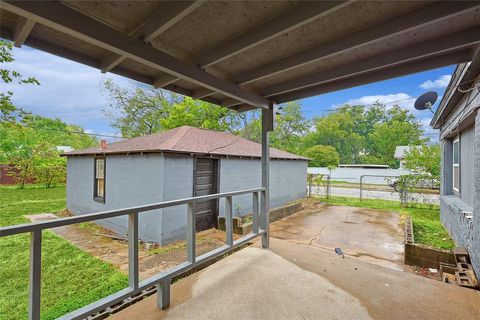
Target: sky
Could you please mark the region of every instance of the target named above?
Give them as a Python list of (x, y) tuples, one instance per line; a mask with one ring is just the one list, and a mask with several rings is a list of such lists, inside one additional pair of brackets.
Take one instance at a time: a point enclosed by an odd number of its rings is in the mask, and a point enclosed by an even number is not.
[[(5, 66), (9, 69), (18, 71), (25, 76), (35, 76), (39, 81), (41, 86), (12, 84), (4, 85), (4, 89), (14, 91), (13, 101), (15, 105), (33, 113), (48, 117), (59, 118), (68, 123), (81, 126), (89, 133), (109, 135), (117, 135), (118, 131), (110, 126), (110, 119), (105, 116), (103, 110), (108, 109), (109, 101), (106, 93), (102, 87), (102, 83), (109, 77), (123, 86), (133, 87), (139, 84), (131, 80), (112, 74), (102, 74), (99, 70), (34, 49), (27, 46), (13, 49), (15, 61)], [(434, 143), (438, 140), (436, 133), (429, 125), (433, 114), (428, 110), (418, 111), (413, 108), (415, 98), (427, 91), (437, 91), (439, 98), (434, 106), (434, 110), (438, 105), (454, 70), (455, 66), (450, 66), (424, 72), (334, 92), (300, 100), (304, 116), (310, 119), (316, 116), (320, 116), (343, 104), (370, 104), (376, 101), (384, 103), (401, 100), (397, 103), (402, 107), (411, 110), (424, 127), (426, 136)]]

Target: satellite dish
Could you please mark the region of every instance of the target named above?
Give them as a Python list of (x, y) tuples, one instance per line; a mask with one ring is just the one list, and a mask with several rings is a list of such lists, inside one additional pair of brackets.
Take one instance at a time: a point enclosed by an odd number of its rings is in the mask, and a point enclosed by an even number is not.
[(419, 97), (416, 100), (414, 104), (415, 109), (420, 110), (424, 110), (429, 109), (433, 112), (431, 108), (436, 101), (438, 97), (437, 93), (433, 91), (431, 91), (423, 94)]

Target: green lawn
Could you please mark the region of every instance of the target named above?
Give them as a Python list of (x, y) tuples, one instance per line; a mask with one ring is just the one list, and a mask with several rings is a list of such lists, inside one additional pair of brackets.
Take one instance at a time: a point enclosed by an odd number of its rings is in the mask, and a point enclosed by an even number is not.
[(397, 212), (412, 217), (414, 225), (414, 232), (415, 242), (442, 249), (453, 249), (455, 245), (440, 221), (439, 214), (439, 206), (430, 206), (407, 208), (401, 206), (400, 202), (394, 201), (371, 199), (363, 199), (361, 202), (358, 198), (348, 197), (330, 197), (329, 199), (325, 198), (320, 198), (323, 202), (334, 205), (338, 205), (359, 207), (377, 209)]
[[(53, 319), (99, 299), (126, 287), (128, 282), (126, 275), (119, 272), (112, 266), (97, 259), (49, 231), (44, 231), (42, 246), (42, 319)], [(27, 314), (29, 243), (29, 234), (0, 238), (0, 319), (27, 319)], [(50, 189), (32, 188), (21, 189), (0, 187), (0, 227), (29, 222), (22, 215), (59, 211), (65, 209), (65, 186)]]

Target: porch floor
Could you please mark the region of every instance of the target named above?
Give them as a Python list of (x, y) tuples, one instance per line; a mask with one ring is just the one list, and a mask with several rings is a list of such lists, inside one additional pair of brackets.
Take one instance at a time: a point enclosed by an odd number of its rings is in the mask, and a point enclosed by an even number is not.
[(172, 285), (171, 298), (171, 307), (164, 311), (156, 308), (156, 294), (114, 315), (111, 319), (270, 319), (409, 319), (480, 319), (480, 292), (462, 288), (362, 261), (354, 257), (347, 256), (343, 258), (332, 251), (284, 240), (271, 238), (271, 246), (269, 250), (261, 249), (258, 242), (252, 246), (242, 250)]

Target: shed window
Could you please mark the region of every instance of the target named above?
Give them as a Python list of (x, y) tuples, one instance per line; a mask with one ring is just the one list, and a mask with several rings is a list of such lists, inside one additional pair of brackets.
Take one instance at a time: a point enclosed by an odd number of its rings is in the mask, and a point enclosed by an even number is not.
[(460, 192), (460, 140), (458, 137), (454, 140), (453, 145), (453, 190), (457, 192)]
[(105, 196), (105, 158), (95, 158), (95, 169), (94, 176), (95, 180), (94, 189), (94, 198), (95, 200), (104, 202)]

